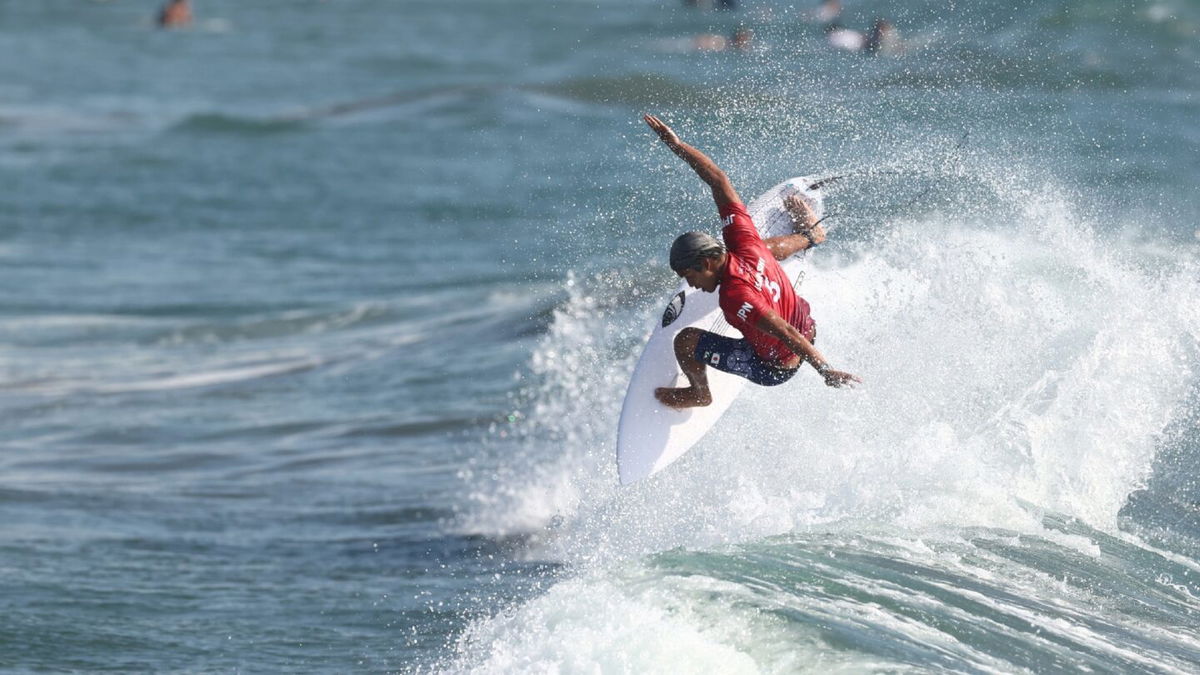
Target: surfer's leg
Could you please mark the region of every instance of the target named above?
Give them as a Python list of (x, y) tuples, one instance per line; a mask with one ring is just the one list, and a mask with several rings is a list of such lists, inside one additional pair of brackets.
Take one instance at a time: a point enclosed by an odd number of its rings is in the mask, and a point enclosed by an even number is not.
[(682, 371), (688, 380), (690, 386), (682, 388), (663, 387), (655, 390), (655, 396), (663, 404), (673, 408), (699, 407), (709, 405), (712, 400), (707, 377), (705, 364), (696, 360), (695, 355), (698, 342), (704, 331), (693, 327), (686, 327), (674, 339), (674, 349), (676, 358)]

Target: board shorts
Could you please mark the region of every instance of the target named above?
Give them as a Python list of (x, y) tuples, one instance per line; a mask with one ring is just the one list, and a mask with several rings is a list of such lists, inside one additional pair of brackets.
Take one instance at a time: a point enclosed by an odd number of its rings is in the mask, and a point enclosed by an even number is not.
[(731, 338), (704, 330), (699, 338), (693, 358), (698, 361), (718, 370), (738, 376), (763, 386), (774, 386), (787, 382), (800, 368), (785, 369), (774, 366), (755, 353), (746, 338)]

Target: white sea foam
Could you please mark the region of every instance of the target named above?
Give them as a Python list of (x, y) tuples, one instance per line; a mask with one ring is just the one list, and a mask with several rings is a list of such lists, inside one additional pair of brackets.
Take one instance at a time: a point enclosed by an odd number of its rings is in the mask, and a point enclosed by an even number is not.
[(450, 671), (473, 672), (752, 673), (773, 672), (820, 672), (853, 671), (856, 660), (852, 655), (834, 656), (812, 630), (738, 604), (748, 591), (743, 587), (702, 577), (667, 577), (648, 583), (629, 583), (625, 580), (588, 577), (562, 582), (553, 591), (493, 620), (475, 624), (460, 641), (461, 660)]
[[(1032, 533), (1092, 558), (1101, 553), (1092, 539), (1042, 528), (1043, 512), (1064, 514), (1111, 533), (1127, 496), (1148, 478), (1159, 435), (1185, 401), (1200, 343), (1200, 275), (1186, 252), (1170, 256), (1114, 248), (1052, 191), (1012, 196), (1019, 215), (1006, 230), (946, 216), (896, 223), (876, 238), (820, 256), (802, 292), (813, 304), (820, 348), (833, 363), (864, 377), (857, 391), (829, 390), (809, 371), (780, 388), (749, 388), (709, 437), (661, 475), (628, 488), (617, 489), (612, 447), (616, 418), (640, 333), (658, 307), (641, 307), (637, 317), (624, 316), (607, 298), (625, 291), (605, 288), (600, 279), (575, 284), (532, 364), (539, 379), (520, 424), (525, 455), (509, 459), (499, 475), (500, 486), (477, 493), (480, 506), (465, 517), (467, 527), (484, 532), (543, 531), (538, 555), (558, 557), (583, 569), (600, 569), (674, 547), (704, 549), (792, 532), (893, 530), (934, 537), (975, 526)], [(692, 616), (658, 614), (646, 623), (621, 624), (617, 615), (650, 616), (641, 605), (604, 608), (601, 598), (620, 594), (601, 582), (566, 581), (527, 606), (471, 629), (460, 652), (485, 670), (508, 671), (546, 663), (571, 671), (569, 659), (676, 658), (638, 644), (667, 624), (682, 637), (672, 644), (716, 660), (700, 647), (737, 650), (732, 641), (701, 629)], [(1121, 647), (1085, 631), (1077, 640), (1118, 656)], [(605, 640), (616, 647), (617, 657), (595, 644)], [(980, 656), (975, 668), (998, 667)], [(756, 651), (760, 670), (771, 661)], [(736, 632), (737, 618), (721, 629)]]
[(1023, 502), (1074, 516), (1109, 531), (1124, 500), (1147, 477), (1158, 434), (1173, 416), (1192, 376), (1190, 360), (1200, 331), (1200, 291), (1192, 262), (1145, 270), (1133, 257), (1110, 247), (1060, 201), (1024, 197), (1020, 224), (1004, 232), (944, 218), (894, 223), (888, 232), (837, 257), (825, 255), (803, 289), (818, 321), (818, 345), (835, 364), (862, 375), (866, 383), (857, 391), (831, 390), (806, 370), (781, 388), (749, 388), (708, 439), (656, 479), (619, 491), (613, 479), (612, 429), (640, 331), (657, 307), (643, 308), (641, 317), (620, 316), (600, 278), (577, 284), (532, 363), (542, 382), (524, 412), (529, 454), (509, 464), (517, 467), (471, 524), (498, 533), (530, 527), (529, 513), (554, 513), (568, 522), (557, 541), (568, 558), (619, 539), (615, 552), (634, 554), (669, 546), (745, 540), (843, 519), (863, 519), (916, 528), (954, 523), (1023, 527), (1034, 521)]
[(207, 370), (184, 373), (148, 373), (139, 379), (118, 380), (110, 377), (103, 380), (50, 379), (7, 385), (4, 388), (51, 396), (61, 396), (82, 393), (95, 393), (106, 394), (163, 391), (222, 385), (307, 371), (321, 366), (324, 361), (318, 357), (301, 356), (289, 359), (280, 359), (265, 363), (227, 364), (214, 366)]

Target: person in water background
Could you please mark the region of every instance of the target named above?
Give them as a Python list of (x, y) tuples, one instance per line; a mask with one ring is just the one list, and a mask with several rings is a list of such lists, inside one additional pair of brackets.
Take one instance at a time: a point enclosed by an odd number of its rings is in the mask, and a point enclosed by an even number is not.
[(837, 22), (827, 23), (823, 29), (824, 37), (827, 44), (836, 49), (873, 55), (890, 54), (899, 54), (903, 49), (898, 30), (892, 22), (883, 18), (876, 18), (867, 33), (848, 28)]
[(741, 52), (749, 51), (753, 45), (753, 33), (749, 28), (739, 27), (727, 38), (721, 35), (709, 33), (697, 35), (693, 40), (693, 45), (697, 50), (706, 51), (724, 51), (729, 50)]
[(183, 26), (189, 24), (193, 18), (189, 0), (169, 0), (159, 11), (158, 22), (159, 26), (166, 28)]

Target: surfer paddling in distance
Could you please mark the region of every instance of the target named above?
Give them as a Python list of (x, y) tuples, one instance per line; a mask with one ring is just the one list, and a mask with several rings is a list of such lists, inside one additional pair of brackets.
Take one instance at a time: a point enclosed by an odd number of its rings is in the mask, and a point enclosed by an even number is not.
[(692, 288), (719, 293), (719, 304), (727, 321), (744, 335), (740, 340), (692, 327), (683, 328), (674, 340), (674, 353), (690, 386), (678, 388), (664, 387), (655, 390), (655, 397), (666, 406), (679, 409), (709, 405), (712, 401), (706, 370), (710, 366), (767, 387), (787, 382), (805, 361), (813, 366), (829, 386), (841, 387), (862, 381), (851, 373), (835, 370), (814, 346), (815, 328), (808, 302), (796, 295), (791, 283), (777, 261), (823, 242), (826, 236), (810, 206), (798, 194), (786, 198), (785, 206), (794, 223), (794, 234), (763, 240), (726, 174), (705, 154), (680, 140), (674, 131), (657, 117), (647, 114), (643, 119), (671, 151), (684, 160), (711, 189), (723, 225), (723, 243), (700, 231), (681, 234), (670, 247), (670, 266)]

